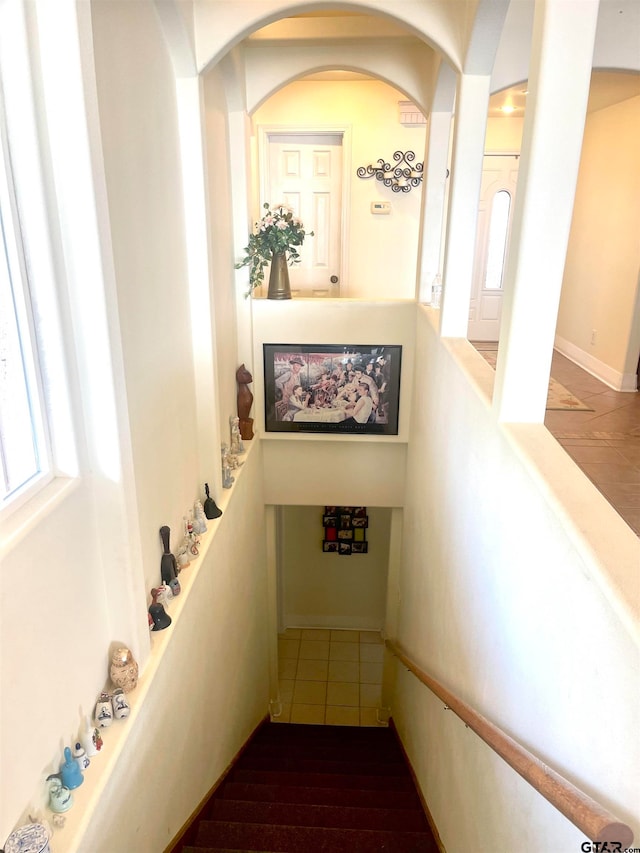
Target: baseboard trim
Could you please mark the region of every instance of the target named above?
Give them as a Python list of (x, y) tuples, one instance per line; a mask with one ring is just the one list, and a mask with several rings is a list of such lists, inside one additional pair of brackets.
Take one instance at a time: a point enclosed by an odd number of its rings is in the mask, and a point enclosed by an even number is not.
[(556, 334), (554, 344), (555, 349), (574, 363), (599, 380), (614, 390), (622, 392), (637, 392), (637, 375), (633, 373), (622, 373), (612, 368), (569, 341)]
[(409, 769), (424, 812), (440, 853), (447, 853), (440, 836), (436, 825), (432, 815), (424, 797), (416, 775), (411, 762), (407, 754), (399, 734), (392, 717), (390, 717), (388, 723), (389, 728), (392, 729), (402, 751)]
[(224, 781), (239, 760), (251, 741), (262, 726), (269, 721), (269, 715), (266, 715), (258, 724), (218, 779), (197, 805), (195, 809), (169, 845), (165, 848), (164, 853), (180, 853), (184, 846), (188, 845), (194, 840), (188, 837), (190, 830), (194, 827), (211, 798)]

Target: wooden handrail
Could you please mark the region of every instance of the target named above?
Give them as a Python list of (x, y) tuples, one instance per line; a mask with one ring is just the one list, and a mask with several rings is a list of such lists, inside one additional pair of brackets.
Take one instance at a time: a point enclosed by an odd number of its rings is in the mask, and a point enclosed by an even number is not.
[(439, 682), (421, 669), (410, 659), (400, 645), (394, 641), (387, 639), (386, 646), (400, 661), (450, 709), (518, 773), (592, 841), (603, 842), (616, 842), (624, 849), (630, 847), (633, 841), (633, 833), (630, 827), (620, 821), (603, 807), (584, 793), (463, 701), (448, 690)]

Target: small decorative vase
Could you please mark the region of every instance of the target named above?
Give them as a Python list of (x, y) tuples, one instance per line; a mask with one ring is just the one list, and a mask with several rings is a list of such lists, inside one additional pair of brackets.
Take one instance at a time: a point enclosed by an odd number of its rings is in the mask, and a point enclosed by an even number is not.
[(139, 669), (131, 651), (125, 647), (120, 647), (114, 651), (111, 659), (110, 674), (111, 680), (115, 687), (123, 689), (126, 694), (135, 688), (137, 684)]
[(81, 743), (85, 750), (87, 756), (92, 757), (98, 754), (104, 744), (99, 729), (92, 724), (89, 717), (85, 717), (84, 726), (83, 730), (80, 736)]
[(73, 756), (76, 761), (82, 774), (90, 765), (90, 760), (80, 742), (76, 742), (75, 747), (73, 752)]
[(276, 300), (291, 299), (291, 293), (286, 253), (277, 252), (273, 254), (270, 272), (267, 298)]

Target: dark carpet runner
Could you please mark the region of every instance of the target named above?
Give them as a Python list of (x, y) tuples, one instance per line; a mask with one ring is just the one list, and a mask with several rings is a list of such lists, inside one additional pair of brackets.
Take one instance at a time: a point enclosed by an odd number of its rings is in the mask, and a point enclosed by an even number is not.
[(215, 853), (267, 851), (272, 853), (437, 853), (438, 849), (426, 819), (401, 747), (393, 729), (264, 723), (258, 730), (232, 769), (207, 804), (183, 841), (182, 853)]

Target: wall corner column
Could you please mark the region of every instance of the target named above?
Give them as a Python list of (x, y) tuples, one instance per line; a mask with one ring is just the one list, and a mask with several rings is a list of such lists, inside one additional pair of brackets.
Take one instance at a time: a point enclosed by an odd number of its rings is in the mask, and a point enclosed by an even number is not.
[(500, 422), (543, 423), (558, 309), (580, 160), (590, 81), (599, 0), (536, 0), (528, 99), (510, 248), (505, 275), (503, 310), (493, 403)]
[(461, 75), (458, 84), (455, 113), (453, 154), (444, 268), (443, 293), (440, 332), (443, 337), (466, 337), (468, 324), (469, 307), (474, 260), (478, 214), (490, 88), (490, 76)]

